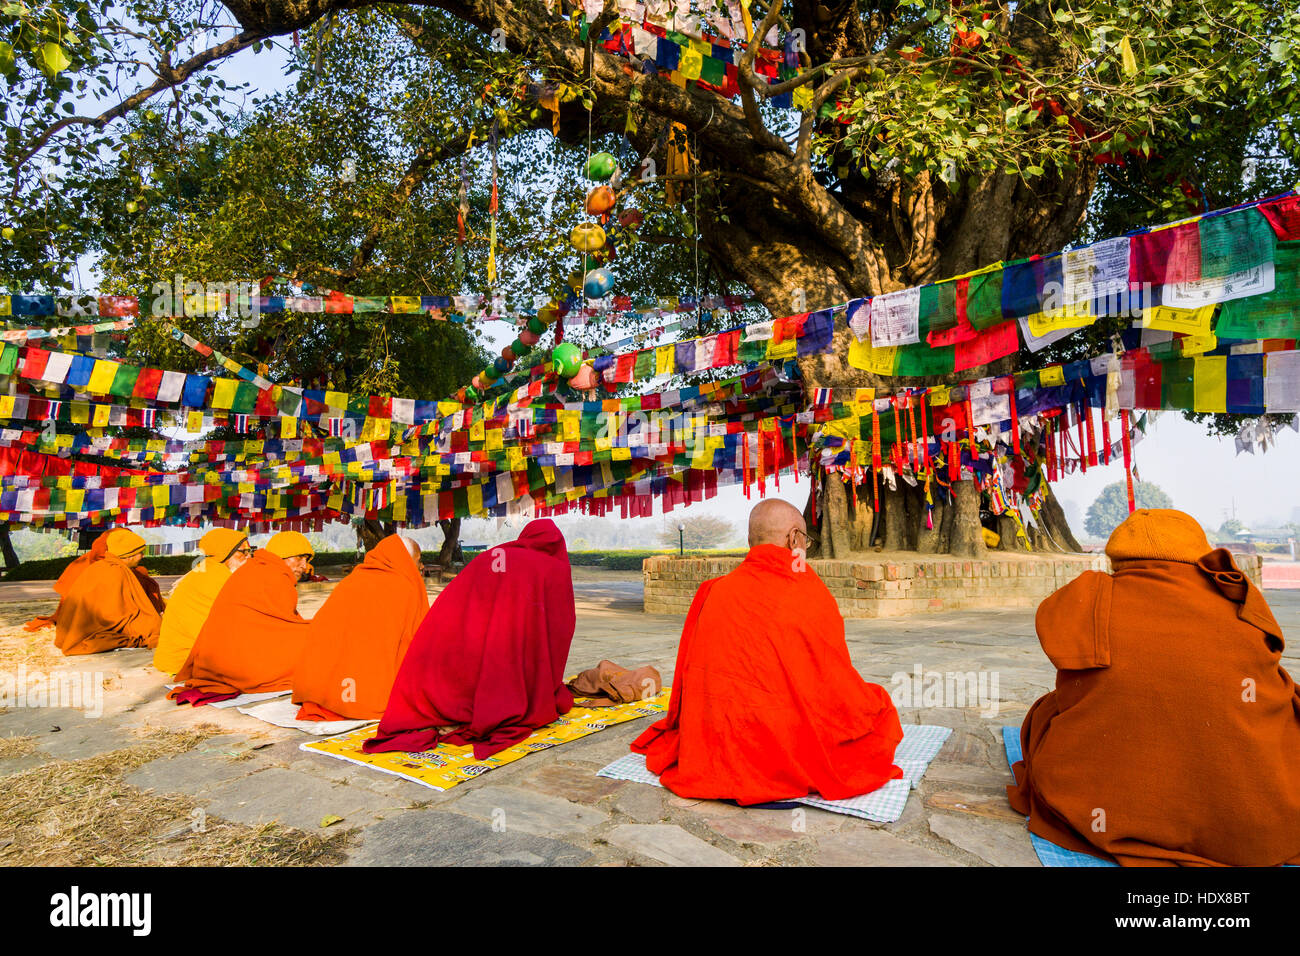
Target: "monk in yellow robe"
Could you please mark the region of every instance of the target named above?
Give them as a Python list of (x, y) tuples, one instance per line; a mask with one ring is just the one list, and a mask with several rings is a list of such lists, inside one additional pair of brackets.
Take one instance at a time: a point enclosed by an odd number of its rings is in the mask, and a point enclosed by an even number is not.
[(186, 686), (173, 689), (168, 697), (181, 703), (200, 703), (245, 694), (292, 689), (292, 674), (308, 638), (308, 622), (297, 613), (297, 583), (310, 569), (314, 551), (307, 538), (296, 531), (279, 532), (236, 571), (220, 590), (187, 660), (175, 677)]
[(391, 534), (366, 554), (365, 560), (342, 580), (310, 621), (310, 636), (294, 675), (293, 701), (300, 704), (299, 720), (381, 719), (399, 667), (414, 634), (430, 607), (421, 567), (421, 553), (415, 541)]
[(126, 647), (155, 647), (157, 642), (161, 623), (160, 609), (144, 584), (138, 568), (147, 544), (142, 537), (126, 529), (114, 529), (105, 536), (105, 552), (103, 558), (87, 565), (73, 583), (55, 614), (56, 646), (67, 656), (90, 654)]
[(1223, 549), (1213, 550), (1195, 519), (1175, 510), (1141, 509), (1115, 528), (1106, 547), (1114, 573), (1087, 571), (1048, 597), (1037, 610), (1036, 628), (1042, 648), (1057, 669), (1056, 687), (1032, 706), (1020, 731), (1024, 759), (1014, 766), (1015, 785), (1007, 788), (1012, 807), (1029, 817), (1029, 830), (1065, 848), (1134, 866), (1300, 864), (1300, 691), (1281, 662), (1284, 636), (1265, 599)]
[(153, 659), (153, 665), (159, 670), (170, 675), (177, 673), (185, 662), (192, 648), (220, 590), (231, 576), (253, 553), (246, 532), (214, 527), (200, 539), (199, 546), (202, 556), (193, 567), (173, 588), (162, 621), (158, 644)]

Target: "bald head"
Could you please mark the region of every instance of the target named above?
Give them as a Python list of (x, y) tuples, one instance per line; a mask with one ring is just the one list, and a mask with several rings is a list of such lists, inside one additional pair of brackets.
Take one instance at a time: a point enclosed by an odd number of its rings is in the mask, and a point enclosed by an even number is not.
[(796, 531), (806, 532), (806, 523), (803, 515), (797, 508), (782, 500), (774, 498), (760, 501), (752, 510), (749, 517), (748, 542), (751, 548), (763, 544), (771, 544), (787, 548), (804, 547), (806, 542), (802, 536), (791, 534)]
[(418, 566), (421, 562), (422, 558), (422, 554), (420, 546), (412, 539), (408, 537), (402, 536), (401, 539), (412, 559)]

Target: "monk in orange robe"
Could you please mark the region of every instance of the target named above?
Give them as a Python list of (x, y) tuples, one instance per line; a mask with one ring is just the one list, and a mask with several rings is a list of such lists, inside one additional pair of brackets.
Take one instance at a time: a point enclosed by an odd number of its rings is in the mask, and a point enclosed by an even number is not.
[(162, 618), (136, 571), (147, 543), (142, 537), (126, 529), (115, 529), (101, 537), (105, 541), (103, 557), (86, 565), (73, 582), (54, 616), (56, 646), (67, 656), (96, 653), (126, 647), (155, 647)]
[(1029, 830), (1061, 846), (1131, 865), (1300, 865), (1300, 692), (1280, 662), (1283, 635), (1263, 596), (1238, 569), (1227, 550), (1212, 550), (1196, 520), (1176, 510), (1136, 510), (1112, 533), (1106, 548), (1114, 573), (1088, 571), (1047, 598), (1038, 609), (1035, 625), (1042, 647), (1057, 669), (1056, 689), (1034, 703), (1021, 728), (1024, 759), (1013, 767), (1017, 784), (1007, 788), (1012, 807), (1029, 817)]
[(364, 561), (341, 580), (309, 623), (309, 638), (294, 673), (292, 702), (301, 704), (297, 717), (304, 720), (381, 719), (399, 667), (414, 634), (429, 609), (429, 599), (422, 572), (420, 548), (414, 541), (392, 534), (367, 553)]
[(232, 574), (254, 553), (245, 532), (223, 528), (213, 528), (200, 538), (199, 547), (202, 556), (172, 589), (168, 606), (163, 616), (158, 643), (153, 658), (154, 667), (170, 676), (176, 674), (186, 661), (219, 593)]
[[(89, 565), (101, 559), (106, 552), (107, 532), (98, 536), (93, 542), (89, 550), (72, 560), (65, 568), (52, 587), (59, 596), (61, 600), (66, 597), (72, 586)], [(38, 616), (27, 622), (24, 626), (27, 631), (34, 631), (54, 626), (55, 614), (48, 616)]]
[(756, 505), (749, 518), (749, 554), (735, 571), (701, 585), (689, 612), (680, 642), (668, 714), (631, 744), (667, 788), (682, 797), (728, 799), (748, 805), (818, 794), (833, 801), (867, 793), (902, 775), (892, 758), (903, 733), (896, 710), (885, 688), (866, 682), (850, 663), (842, 617), (830, 592), (802, 557), (807, 535), (804, 516), (790, 504), (773, 498)]
[(308, 639), (308, 622), (297, 613), (297, 583), (311, 568), (312, 547), (306, 537), (296, 531), (280, 532), (235, 571), (219, 591), (188, 658), (175, 677), (185, 685), (172, 690), (168, 697), (181, 703), (199, 703), (251, 693), (291, 689), (293, 671)]

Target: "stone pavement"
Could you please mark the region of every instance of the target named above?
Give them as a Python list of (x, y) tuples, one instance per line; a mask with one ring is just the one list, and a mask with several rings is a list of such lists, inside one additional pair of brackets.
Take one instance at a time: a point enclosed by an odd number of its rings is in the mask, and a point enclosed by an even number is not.
[[(916, 699), (899, 709), (904, 722), (946, 725), (955, 729), (897, 823), (883, 825), (822, 811), (746, 810), (717, 802), (680, 799), (660, 788), (596, 777), (596, 770), (627, 752), (627, 745), (649, 722), (631, 722), (525, 758), (442, 793), (387, 775), (298, 750), (306, 735), (268, 725), (230, 710), (179, 708), (167, 701), (148, 651), (123, 651), (59, 663), (68, 672), (98, 673), (106, 686), (102, 716), (92, 719), (74, 709), (12, 709), (0, 716), (0, 736), (35, 735), (36, 752), (0, 761), (0, 777), (52, 759), (75, 759), (114, 750), (132, 741), (131, 731), (146, 727), (182, 729), (203, 720), (222, 729), (189, 752), (145, 764), (125, 778), (135, 787), (193, 795), (211, 815), (251, 824), (272, 821), (327, 835), (355, 828), (349, 865), (785, 865), (866, 866), (1037, 865), (1023, 822), (1007, 805), (1003, 787), (1011, 781), (1000, 744), (1000, 726), (1019, 723), (1032, 701), (1050, 687), (1055, 675), (1034, 637), (1032, 609), (1010, 609), (846, 622), (851, 657), (864, 676), (894, 689), (894, 675), (907, 675)], [(570, 658), (571, 672), (606, 658), (629, 664), (652, 663), (671, 681), (681, 617), (641, 613), (641, 575), (574, 568), (579, 620)], [(1300, 591), (1269, 591), (1267, 597), (1288, 634), (1300, 627)], [(33, 606), (0, 603), (0, 627), (21, 623)], [(973, 680), (949, 680), (948, 700), (935, 697), (933, 674), (974, 675)], [(310, 615), (327, 595), (316, 591), (302, 596), (303, 612)], [(1300, 674), (1300, 656), (1292, 643), (1285, 663)], [(344, 818), (326, 831), (319, 828), (327, 815)]]

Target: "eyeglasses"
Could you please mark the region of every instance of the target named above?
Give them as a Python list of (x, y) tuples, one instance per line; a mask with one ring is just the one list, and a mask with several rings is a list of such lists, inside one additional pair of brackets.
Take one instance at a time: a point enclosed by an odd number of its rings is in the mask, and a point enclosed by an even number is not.
[(810, 543), (817, 543), (820, 539), (818, 535), (814, 533), (811, 533), (805, 530), (796, 528), (792, 531), (797, 534), (803, 535), (806, 540)]

